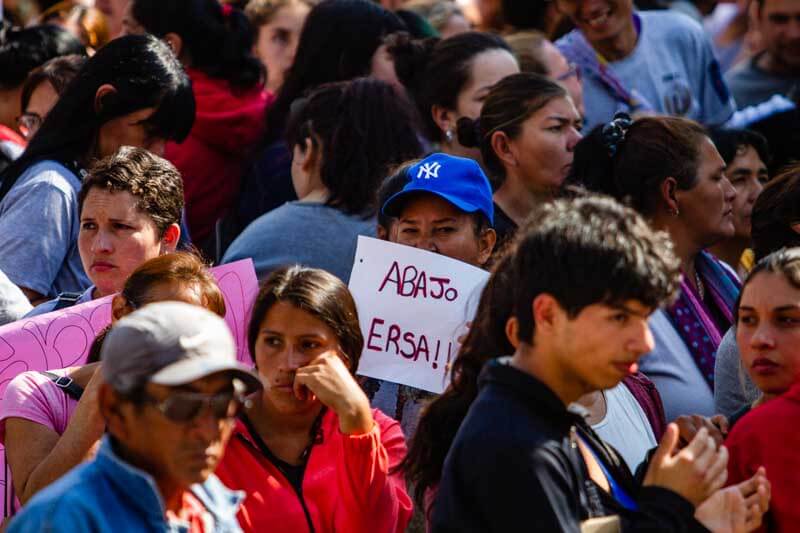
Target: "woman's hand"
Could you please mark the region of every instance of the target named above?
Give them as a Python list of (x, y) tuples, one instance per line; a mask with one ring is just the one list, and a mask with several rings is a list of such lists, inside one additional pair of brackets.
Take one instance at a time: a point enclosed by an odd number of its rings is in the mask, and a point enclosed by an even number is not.
[(701, 428), (706, 428), (709, 434), (715, 441), (718, 448), (724, 441), (728, 432), (728, 422), (726, 417), (722, 415), (716, 415), (710, 418), (697, 415), (685, 415), (677, 418), (674, 422), (678, 427), (679, 431), (679, 447), (684, 447), (690, 442)]
[(338, 353), (331, 350), (315, 358), (306, 366), (299, 368), (295, 374), (294, 385), (295, 395), (300, 399), (305, 399), (309, 392), (338, 415), (341, 433), (352, 435), (363, 434), (371, 431), (374, 424), (368, 398), (356, 381)]

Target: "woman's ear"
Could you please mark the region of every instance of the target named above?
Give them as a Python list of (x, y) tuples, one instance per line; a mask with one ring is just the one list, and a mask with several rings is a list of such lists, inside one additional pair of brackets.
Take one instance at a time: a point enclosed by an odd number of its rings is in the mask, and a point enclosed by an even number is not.
[(299, 151), (302, 155), (300, 163), (303, 171), (312, 175), (317, 166), (318, 161), (320, 158), (320, 148), (314, 143), (310, 137), (307, 137)]
[(485, 265), (489, 260), (496, 244), (497, 238), (496, 230), (489, 228), (482, 233), (478, 238), (479, 253), (478, 257), (478, 261), (481, 266)]
[(797, 223), (790, 224), (790, 229), (796, 233), (800, 234), (800, 222), (795, 222)]
[(166, 229), (161, 240), (162, 246), (161, 253), (170, 253), (175, 251), (181, 234), (180, 226), (174, 223), (169, 226)]
[(117, 90), (113, 85), (109, 84), (102, 84), (97, 90), (95, 95), (94, 104), (94, 110), (96, 114), (101, 113), (106, 105), (107, 99), (111, 94), (116, 94)]
[(131, 313), (134, 309), (128, 303), (126, 299), (123, 295), (119, 293), (113, 296), (112, 303), (112, 323)]
[(442, 132), (447, 142), (453, 142), (456, 138), (456, 123), (457, 119), (454, 111), (445, 108), (434, 104), (431, 109), (431, 115), (433, 120)]
[(668, 177), (662, 181), (659, 191), (661, 198), (665, 205), (668, 213), (673, 216), (677, 216), (680, 214), (679, 205), (677, 197), (678, 193), (677, 190), (677, 180), (672, 177)]
[(497, 131), (492, 134), (490, 141), (492, 149), (495, 154), (505, 166), (512, 167), (516, 167), (518, 164), (518, 159), (514, 147), (506, 133), (502, 131)]

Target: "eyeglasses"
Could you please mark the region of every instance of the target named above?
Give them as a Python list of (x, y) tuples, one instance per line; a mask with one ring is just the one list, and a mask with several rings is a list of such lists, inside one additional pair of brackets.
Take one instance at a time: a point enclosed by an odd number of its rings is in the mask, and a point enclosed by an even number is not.
[(580, 81), (581, 79), (581, 71), (579, 65), (572, 63), (568, 63), (568, 70), (555, 78), (558, 81), (564, 81), (574, 76)]
[(176, 423), (189, 423), (197, 419), (199, 415), (208, 409), (215, 419), (228, 419), (235, 418), (241, 411), (247, 402), (239, 390), (234, 390), (212, 395), (192, 392), (174, 392), (164, 399), (157, 399), (145, 394), (144, 402), (152, 405), (167, 418)]
[(17, 125), (19, 130), (26, 139), (30, 139), (38, 131), (43, 121), (43, 119), (38, 113), (26, 112), (17, 118)]

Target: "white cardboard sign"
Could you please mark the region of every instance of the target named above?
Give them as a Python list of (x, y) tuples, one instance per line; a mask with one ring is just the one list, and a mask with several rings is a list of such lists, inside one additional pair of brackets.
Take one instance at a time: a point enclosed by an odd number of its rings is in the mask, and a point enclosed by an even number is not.
[(449, 368), (459, 349), (458, 337), (466, 333), (466, 323), (474, 317), (481, 291), (490, 276), (488, 272), (445, 256), (411, 247), (367, 237), (359, 236), (349, 287), (356, 302), (365, 343), (357, 374), (402, 384), (437, 393), (443, 392), (449, 380)]

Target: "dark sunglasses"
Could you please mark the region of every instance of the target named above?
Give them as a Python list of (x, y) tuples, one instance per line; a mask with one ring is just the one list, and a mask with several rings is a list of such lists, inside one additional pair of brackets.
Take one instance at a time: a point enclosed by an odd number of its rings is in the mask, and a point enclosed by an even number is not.
[(233, 419), (239, 414), (246, 403), (244, 396), (239, 392), (234, 390), (212, 395), (192, 392), (174, 392), (164, 399), (156, 399), (145, 394), (144, 402), (152, 405), (167, 418), (176, 423), (189, 423), (197, 419), (199, 415), (208, 409), (215, 419)]

